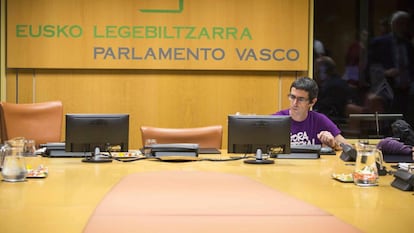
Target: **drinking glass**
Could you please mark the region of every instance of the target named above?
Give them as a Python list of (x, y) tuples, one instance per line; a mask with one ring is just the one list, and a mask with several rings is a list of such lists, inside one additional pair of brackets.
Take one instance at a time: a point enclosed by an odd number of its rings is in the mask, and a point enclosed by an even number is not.
[(157, 143), (156, 139), (146, 139), (144, 147), (144, 155), (147, 157), (152, 157), (151, 152), (151, 147), (153, 144), (157, 144)]
[(23, 156), (35, 156), (36, 154), (36, 145), (35, 140), (31, 139), (26, 139), (24, 143), (23, 150)]
[(28, 171), (29, 172), (33, 170), (39, 169), (39, 168), (43, 167), (44, 161), (43, 157), (41, 155), (37, 154), (36, 153), (36, 145), (35, 140), (31, 139), (26, 139), (24, 144), (23, 151), (23, 156), (25, 157), (26, 163), (26, 167)]
[(376, 162), (381, 155), (381, 151), (378, 150), (375, 145), (370, 145), (358, 143), (356, 145), (357, 154), (355, 168), (353, 174), (353, 179), (355, 184), (359, 186), (376, 186), (378, 183), (378, 171)]

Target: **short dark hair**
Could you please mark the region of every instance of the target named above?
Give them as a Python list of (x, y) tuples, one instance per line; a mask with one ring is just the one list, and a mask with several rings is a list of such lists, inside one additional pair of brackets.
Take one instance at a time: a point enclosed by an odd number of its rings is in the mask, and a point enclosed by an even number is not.
[(290, 90), (293, 87), (300, 90), (304, 90), (304, 91), (308, 92), (310, 102), (312, 99), (317, 98), (319, 90), (317, 83), (312, 79), (308, 77), (302, 77), (297, 79), (291, 84)]

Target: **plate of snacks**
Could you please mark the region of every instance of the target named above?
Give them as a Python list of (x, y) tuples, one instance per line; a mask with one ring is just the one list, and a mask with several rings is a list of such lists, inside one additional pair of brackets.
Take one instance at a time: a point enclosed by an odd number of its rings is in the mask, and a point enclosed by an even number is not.
[(339, 174), (333, 173), (332, 176), (333, 179), (337, 180), (342, 182), (349, 183), (353, 182), (353, 175), (351, 173), (347, 174), (343, 173)]
[(29, 169), (27, 170), (27, 174), (26, 178), (46, 178), (48, 175), (48, 168), (41, 165), (38, 168), (34, 169)]

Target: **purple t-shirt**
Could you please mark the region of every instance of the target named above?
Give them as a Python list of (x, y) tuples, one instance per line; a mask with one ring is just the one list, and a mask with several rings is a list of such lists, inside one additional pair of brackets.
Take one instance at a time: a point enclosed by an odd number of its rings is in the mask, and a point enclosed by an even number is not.
[[(299, 122), (292, 119), (291, 126), (291, 144), (322, 144), (317, 137), (317, 134), (322, 131), (329, 131), (334, 137), (341, 133), (339, 129), (328, 117), (323, 114), (313, 111), (309, 111), (307, 118), (303, 121)], [(289, 115), (289, 111), (288, 109), (282, 110), (275, 113), (272, 115)]]

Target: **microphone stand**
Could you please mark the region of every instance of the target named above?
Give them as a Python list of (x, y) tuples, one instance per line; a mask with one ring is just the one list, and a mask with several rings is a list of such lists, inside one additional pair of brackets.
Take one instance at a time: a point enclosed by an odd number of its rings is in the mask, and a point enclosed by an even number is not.
[(94, 151), (91, 156), (92, 157), (87, 157), (83, 159), (82, 158), (82, 162), (93, 163), (105, 163), (112, 162), (112, 159), (107, 156), (102, 154), (99, 147), (96, 147)]
[(254, 159), (248, 160), (244, 160), (244, 163), (251, 164), (273, 164), (274, 162), (273, 160), (265, 159), (263, 159), (262, 155), (262, 151), (259, 147), (256, 152), (256, 158)]

